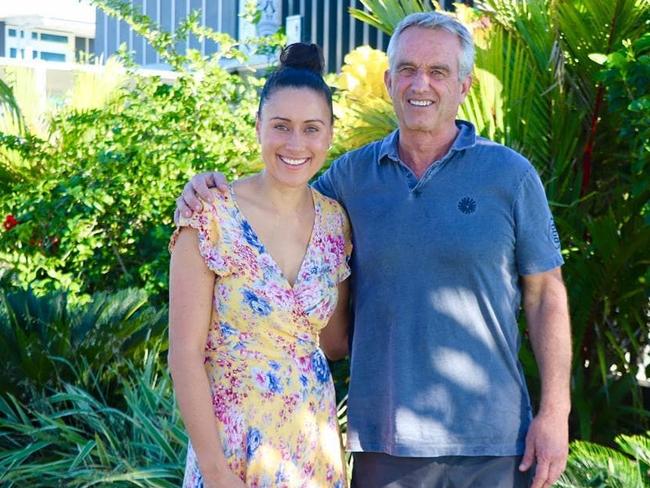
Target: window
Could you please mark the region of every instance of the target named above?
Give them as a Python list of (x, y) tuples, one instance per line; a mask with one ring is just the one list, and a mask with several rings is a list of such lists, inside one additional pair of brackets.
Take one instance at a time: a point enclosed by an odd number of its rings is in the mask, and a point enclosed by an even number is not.
[(16, 29), (8, 29), (8, 36), (11, 37), (17, 37), (17, 33)]
[(10, 58), (17, 58), (17, 49), (15, 48), (10, 48)]
[(38, 51), (32, 51), (32, 59), (37, 59), (38, 57)]
[(66, 36), (50, 34), (42, 33), (40, 36), (41, 40), (44, 41), (62, 43), (67, 43), (68, 41), (68, 37)]
[(35, 40), (38, 39), (38, 34), (36, 32), (32, 32), (31, 34), (31, 38)]
[(20, 32), (20, 37), (23, 38), (24, 38), (24, 32), (22, 29)]
[(40, 58), (41, 60), (50, 61), (65, 62), (66, 58), (65, 54), (46, 52), (41, 52), (40, 54)]

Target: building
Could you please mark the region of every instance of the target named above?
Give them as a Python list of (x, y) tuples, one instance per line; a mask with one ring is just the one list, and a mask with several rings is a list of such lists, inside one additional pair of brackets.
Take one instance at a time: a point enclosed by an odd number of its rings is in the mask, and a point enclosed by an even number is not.
[(95, 23), (95, 9), (76, 0), (54, 0), (47, 2), (35, 0), (24, 0), (20, 2), (7, 2), (0, 5), (0, 56), (25, 61), (73, 62), (83, 58), (94, 51)]
[[(348, 12), (349, 7), (364, 9), (359, 0), (256, 0), (262, 15), (260, 22), (254, 27), (241, 17), (247, 0), (131, 0), (132, 5), (148, 16), (165, 30), (173, 32), (176, 26), (191, 12), (197, 10), (201, 12), (200, 23), (216, 31), (227, 33), (239, 41), (258, 35), (271, 34), (284, 25), (291, 42), (301, 41), (318, 43), (323, 49), (327, 71), (338, 71), (342, 65), (344, 56), (355, 47), (366, 44), (381, 49), (386, 49), (388, 37), (376, 29), (351, 17)], [(96, 15), (96, 29), (95, 54), (105, 59), (116, 52), (123, 42), (133, 54), (135, 62), (145, 67), (161, 67), (161, 59), (142, 37), (134, 33), (128, 24), (106, 15), (98, 8)], [(192, 37), (178, 47), (181, 52), (188, 48), (197, 49), (205, 56), (219, 49), (213, 42)]]

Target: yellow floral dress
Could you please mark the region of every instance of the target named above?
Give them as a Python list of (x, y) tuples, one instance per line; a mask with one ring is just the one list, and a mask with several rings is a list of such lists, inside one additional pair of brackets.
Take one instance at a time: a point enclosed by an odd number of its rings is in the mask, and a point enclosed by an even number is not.
[[(231, 470), (251, 487), (267, 487), (342, 488), (346, 486), (345, 467), (339, 433), (333, 384), (327, 362), (318, 346), (318, 333), (327, 323), (337, 303), (337, 285), (350, 275), (348, 263), (351, 250), (347, 217), (339, 204), (312, 189), (315, 217), (311, 238), (295, 283), (291, 286), (238, 207), (231, 190), (228, 196), (215, 191), (215, 201), (189, 219), (182, 219), (180, 226), (191, 226), (199, 231), (199, 251), (210, 269), (217, 275), (214, 291), (213, 310), (205, 351), (205, 366), (211, 386), (213, 407), (224, 452)], [(203, 487), (203, 483), (194, 451), (189, 444), (183, 488)], [(180, 228), (176, 230), (170, 245), (171, 251)]]

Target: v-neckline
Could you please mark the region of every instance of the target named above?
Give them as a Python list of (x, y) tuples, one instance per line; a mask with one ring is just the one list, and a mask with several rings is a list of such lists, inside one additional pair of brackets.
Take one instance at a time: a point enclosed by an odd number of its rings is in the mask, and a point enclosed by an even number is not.
[(314, 212), (314, 218), (309, 239), (297, 273), (293, 284), (289, 281), (286, 275), (261, 238), (240, 207), (237, 201), (233, 185), (231, 182), (228, 186), (231, 200), (241, 223), (245, 223), (252, 233), (256, 241), (261, 245), (262, 249), (255, 246), (250, 246), (255, 248), (258, 254), (263, 254), (267, 256), (281, 279), (291, 291), (295, 290), (312, 249), (317, 229), (320, 224), (320, 210), (315, 191), (309, 186)]

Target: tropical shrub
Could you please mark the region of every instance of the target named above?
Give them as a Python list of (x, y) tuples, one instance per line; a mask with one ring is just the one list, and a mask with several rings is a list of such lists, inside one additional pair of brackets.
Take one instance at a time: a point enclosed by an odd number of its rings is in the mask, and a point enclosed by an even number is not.
[[(12, 271), (15, 286), (30, 286), (38, 293), (61, 289), (80, 294), (131, 287), (144, 288), (162, 301), (166, 287), (168, 259), (166, 248), (171, 231), (175, 200), (185, 182), (198, 171), (218, 169), (232, 178), (259, 169), (253, 126), (259, 80), (226, 72), (218, 63), (222, 56), (240, 56), (226, 36), (213, 34), (224, 50), (208, 60), (198, 59), (193, 51), (182, 57), (170, 49), (192, 28), (201, 29), (192, 18), (172, 36), (158, 31), (148, 20), (126, 10), (117, 10), (145, 34), (178, 74), (177, 81), (169, 85), (157, 78), (146, 78), (128, 71), (129, 82), (121, 86), (98, 108), (65, 108), (51, 116), (47, 141), (30, 134), (26, 138), (0, 134), (0, 148), (14, 159), (17, 177), (3, 193), (0, 203), (0, 217), (10, 216), (18, 223), (0, 235), (0, 264)], [(124, 2), (105, 2), (123, 8)]]
[(127, 361), (139, 358), (152, 343), (164, 347), (166, 343), (167, 311), (165, 307), (152, 308), (144, 291), (131, 289), (118, 292), (114, 294), (96, 293), (86, 305), (71, 305), (63, 291), (39, 297), (29, 290), (1, 291), (0, 296), (0, 355), (3, 359), (3, 373), (0, 379), (0, 390), (27, 399), (46, 389), (56, 389), (66, 382), (74, 382), (111, 402), (119, 392), (115, 391), (120, 375), (125, 372)]
[[(639, 377), (647, 377), (648, 322), (650, 287), (650, 270), (648, 266), (648, 250), (650, 246), (650, 177), (647, 171), (650, 154), (648, 140), (650, 132), (650, 37), (647, 33), (637, 39), (622, 42), (622, 48), (608, 55), (604, 70), (596, 74), (607, 112), (600, 123), (599, 146), (595, 147), (593, 184), (597, 192), (591, 200), (583, 203), (581, 211), (562, 212), (573, 230), (573, 242), (580, 251), (573, 254), (568, 282), (573, 298), (575, 355), (577, 359), (574, 371), (574, 397), (577, 425), (582, 438), (611, 439), (618, 431), (635, 432), (650, 425), (650, 406), (647, 402), (647, 394), (636, 379), (639, 368), (644, 369)], [(595, 54), (591, 58), (605, 58)]]
[(615, 449), (584, 441), (575, 441), (571, 445), (567, 468), (565, 472), (555, 486), (562, 488), (600, 487), (613, 488), (645, 488), (650, 487), (650, 431), (644, 434), (632, 436), (620, 435), (614, 439), (618, 449)]
[[(633, 195), (641, 195), (647, 188), (646, 170), (650, 164), (650, 33), (645, 33), (639, 39), (623, 41), (623, 48), (610, 54), (606, 57), (595, 55), (596, 61), (603, 61), (604, 68), (599, 77), (606, 90), (606, 98), (608, 109), (608, 117), (612, 118), (612, 125), (618, 128), (618, 141), (622, 148), (621, 152), (614, 156), (619, 158), (629, 156), (629, 170), (619, 174), (630, 187)], [(644, 215), (649, 215), (647, 206)]]
[(135, 78), (135, 86), (121, 90), (107, 107), (100, 110), (64, 111), (55, 115), (50, 124), (55, 143), (7, 136), (0, 140), (8, 148), (41, 165), (39, 179), (16, 184), (0, 206), (1, 215), (13, 214), (20, 224), (0, 237), (4, 250), (0, 256), (15, 272), (17, 285), (31, 286), (38, 292), (62, 288), (79, 294), (134, 286), (146, 288), (155, 294), (166, 288), (167, 255), (165, 251), (171, 228), (175, 198), (188, 178), (200, 170), (219, 169), (232, 176), (255, 169), (256, 153), (253, 128), (253, 98), (241, 79), (216, 68), (199, 81), (188, 75), (170, 86), (156, 79)]
[(129, 364), (127, 373), (122, 380), (125, 402), (124, 407), (116, 408), (76, 385), (64, 384), (60, 391), (46, 396), (34, 406), (26, 406), (12, 396), (0, 397), (0, 479), (5, 487), (43, 487), (64, 486), (69, 487), (98, 485), (125, 486), (176, 487), (181, 485), (187, 440), (173, 396), (170, 377), (160, 370), (158, 350), (149, 350), (140, 364)]

